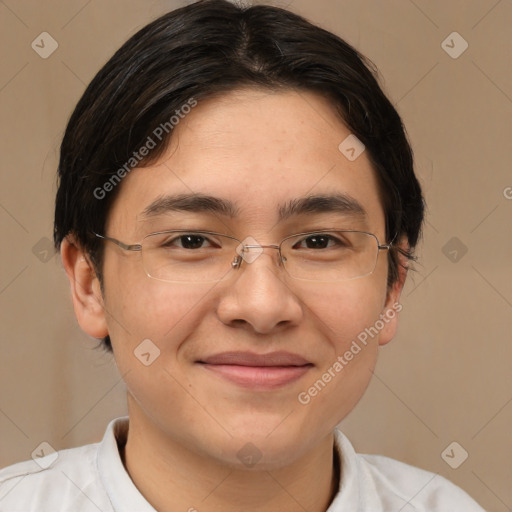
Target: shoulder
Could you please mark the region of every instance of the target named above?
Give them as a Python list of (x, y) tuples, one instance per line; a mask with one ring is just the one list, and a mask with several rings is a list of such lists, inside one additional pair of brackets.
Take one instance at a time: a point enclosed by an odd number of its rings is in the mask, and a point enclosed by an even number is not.
[(384, 456), (360, 454), (356, 453), (347, 438), (340, 432), (336, 430), (336, 441), (342, 452), (342, 457), (346, 457), (341, 467), (358, 480), (358, 494), (371, 502), (377, 511), (399, 510), (405, 507), (409, 510), (416, 512), (484, 512), (483, 508), (479, 505), (463, 490), (442, 476)]
[(99, 482), (96, 460), (99, 443), (97, 443), (51, 453), (42, 457), (17, 463), (0, 470), (0, 511), (19, 512), (37, 511), (42, 512), (56, 512), (73, 509), (88, 512), (93, 510), (97, 512), (98, 507), (106, 512), (111, 510), (108, 500)]
[(466, 492), (442, 476), (387, 457), (376, 455), (359, 455), (362, 464), (371, 475), (376, 486), (384, 492), (396, 497), (404, 502), (414, 506), (417, 511), (432, 512), (436, 511), (465, 512), (483, 512), (483, 508), (478, 505)]

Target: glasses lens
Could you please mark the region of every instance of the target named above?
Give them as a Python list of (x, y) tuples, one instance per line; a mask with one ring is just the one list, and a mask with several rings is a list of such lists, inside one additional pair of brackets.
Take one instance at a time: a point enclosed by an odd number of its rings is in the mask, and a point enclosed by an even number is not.
[(371, 234), (353, 231), (331, 231), (295, 235), (284, 240), (281, 249), (285, 267), (290, 276), (297, 279), (328, 282), (350, 280), (371, 274), (375, 268), (379, 251), (377, 238)]
[(171, 282), (212, 282), (219, 281), (231, 270), (231, 263), (235, 254), (235, 249), (239, 242), (227, 236), (203, 232), (175, 231), (168, 231), (150, 234), (144, 238), (142, 245), (142, 259), (144, 268), (148, 276), (159, 280)]
[[(142, 262), (147, 275), (155, 279), (170, 282), (216, 282), (225, 278), (232, 268), (231, 264), (235, 256), (239, 241), (226, 235), (199, 231), (195, 232), (178, 230), (154, 233), (146, 236), (142, 243)], [(370, 275), (375, 269), (379, 250), (377, 238), (372, 234), (354, 231), (320, 231), (315, 233), (299, 234), (286, 238), (281, 245), (281, 252), (285, 269), (291, 277), (304, 280), (330, 282), (349, 280)]]

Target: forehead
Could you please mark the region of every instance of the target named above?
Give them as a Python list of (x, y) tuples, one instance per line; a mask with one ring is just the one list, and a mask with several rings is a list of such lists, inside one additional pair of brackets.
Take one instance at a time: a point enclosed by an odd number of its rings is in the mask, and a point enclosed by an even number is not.
[(254, 223), (255, 227), (269, 225), (278, 221), (293, 202), (305, 197), (316, 196), (341, 195), (361, 205), (369, 226), (376, 230), (383, 230), (384, 216), (375, 173), (365, 152), (351, 162), (338, 148), (351, 133), (341, 120), (330, 102), (315, 93), (303, 91), (272, 92), (252, 89), (233, 91), (220, 97), (201, 102), (174, 127), (169, 146), (164, 155), (153, 165), (132, 170), (124, 179), (109, 217), (109, 224), (131, 232), (156, 216), (165, 214), (165, 208), (150, 208), (160, 199), (171, 196), (199, 195), (222, 199), (231, 204), (237, 221)]

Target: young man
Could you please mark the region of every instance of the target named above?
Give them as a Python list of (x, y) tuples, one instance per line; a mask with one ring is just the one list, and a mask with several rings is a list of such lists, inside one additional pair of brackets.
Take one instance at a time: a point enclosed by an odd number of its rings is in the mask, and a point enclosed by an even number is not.
[(284, 10), (266, 6), (242, 8), (223, 0), (205, 0), (165, 15), (137, 33), (112, 58), (90, 84), (71, 117), (62, 143), (55, 217), (55, 241), (69, 278), (76, 315), (82, 329), (110, 349), (127, 387), (129, 417), (112, 421), (101, 443), (59, 452), (58, 458), (20, 463), (0, 471), (0, 511), (209, 511), (327, 511), (482, 511), (466, 493), (439, 476), (384, 457), (356, 455), (348, 439), (334, 427), (357, 405), (369, 382), (379, 347), (391, 341), (397, 328), (400, 295), (423, 221), (423, 197), (413, 171), (411, 152), (399, 116), (382, 92), (363, 58), (341, 39)]

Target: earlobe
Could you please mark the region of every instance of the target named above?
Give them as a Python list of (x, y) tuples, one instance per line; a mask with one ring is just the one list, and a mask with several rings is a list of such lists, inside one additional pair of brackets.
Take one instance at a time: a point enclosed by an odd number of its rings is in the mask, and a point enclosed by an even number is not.
[(63, 241), (61, 245), (61, 258), (70, 283), (72, 298), (76, 317), (80, 326), (84, 332), (93, 337), (99, 339), (108, 335), (108, 331), (104, 306), (99, 280), (87, 255), (75, 241), (72, 236), (68, 235)]

